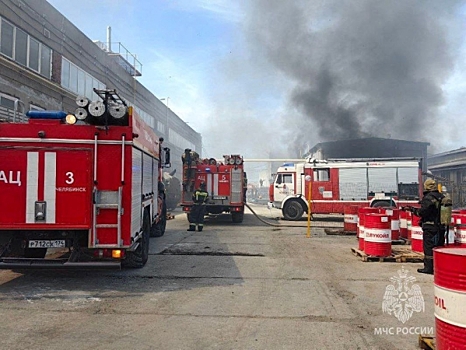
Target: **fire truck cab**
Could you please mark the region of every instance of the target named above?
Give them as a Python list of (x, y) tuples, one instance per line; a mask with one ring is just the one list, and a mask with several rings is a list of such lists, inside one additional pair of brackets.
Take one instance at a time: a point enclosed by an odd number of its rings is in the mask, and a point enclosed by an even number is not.
[(421, 185), (421, 172), (419, 160), (413, 158), (407, 159), (390, 158), (392, 159), (364, 159), (352, 160), (348, 159), (321, 161), (309, 159), (301, 163), (286, 163), (279, 167), (269, 190), (270, 201), (272, 206), (282, 210), (284, 218), (288, 220), (299, 220), (305, 212), (319, 214), (344, 213), (344, 207), (348, 205), (386, 206), (411, 205), (416, 204), (422, 192)]

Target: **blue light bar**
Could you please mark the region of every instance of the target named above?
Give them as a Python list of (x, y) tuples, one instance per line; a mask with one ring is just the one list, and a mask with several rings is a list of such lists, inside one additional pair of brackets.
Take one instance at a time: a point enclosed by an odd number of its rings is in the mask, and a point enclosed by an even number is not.
[(284, 167), (294, 167), (294, 163), (283, 163), (282, 167), (283, 166)]
[(26, 113), (26, 116), (33, 119), (62, 119), (66, 117), (67, 115), (68, 114), (62, 111), (51, 111), (35, 110), (31, 110)]

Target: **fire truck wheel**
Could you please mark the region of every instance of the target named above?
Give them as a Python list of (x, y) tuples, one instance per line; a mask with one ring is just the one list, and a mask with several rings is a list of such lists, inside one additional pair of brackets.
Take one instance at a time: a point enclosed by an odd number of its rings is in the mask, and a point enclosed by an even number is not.
[(166, 228), (167, 216), (167, 212), (166, 203), (163, 204), (161, 219), (156, 223), (152, 225), (151, 230), (150, 236), (153, 237), (160, 237), (164, 235)]
[(149, 253), (150, 229), (150, 221), (149, 216), (146, 212), (144, 215), (143, 233), (140, 239), (140, 243), (135, 251), (130, 252), (130, 251), (127, 252), (125, 261), (124, 259), (122, 263), (123, 267), (138, 268), (142, 268), (146, 263), (148, 259)]
[(288, 220), (292, 221), (296, 221), (301, 219), (304, 212), (304, 210), (300, 203), (296, 200), (291, 200), (287, 201), (282, 211), (285, 219)]
[(235, 223), (242, 223), (243, 221), (244, 213), (242, 212), (234, 212), (230, 215), (232, 215), (232, 222)]

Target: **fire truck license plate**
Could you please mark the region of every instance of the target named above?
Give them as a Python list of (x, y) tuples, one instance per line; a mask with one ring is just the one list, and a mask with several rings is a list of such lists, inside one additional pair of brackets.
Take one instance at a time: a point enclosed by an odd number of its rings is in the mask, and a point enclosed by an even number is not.
[(30, 240), (28, 246), (30, 248), (56, 248), (65, 247), (65, 240)]
[(225, 196), (213, 196), (214, 201), (216, 199), (221, 200), (225, 200), (228, 198)]

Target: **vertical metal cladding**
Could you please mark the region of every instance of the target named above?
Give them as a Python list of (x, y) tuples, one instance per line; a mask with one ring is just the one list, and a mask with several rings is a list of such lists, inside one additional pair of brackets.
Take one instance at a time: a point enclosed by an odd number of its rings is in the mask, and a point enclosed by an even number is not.
[(359, 246), (358, 245), (359, 250), (364, 251), (365, 249), (365, 214), (368, 213), (379, 213), (379, 208), (369, 207), (362, 207), (358, 208), (358, 225), (357, 234)]
[(381, 209), (380, 213), (386, 215), (390, 217), (391, 225), (391, 239), (394, 240), (398, 240), (400, 237), (400, 210), (396, 208), (390, 207), (388, 208), (381, 208)]
[(390, 256), (391, 254), (391, 226), (390, 217), (384, 214), (366, 213), (364, 220), (365, 233), (364, 250), (367, 255), (383, 257)]
[(344, 231), (347, 232), (357, 232), (358, 218), (358, 212), (359, 206), (355, 205), (345, 205), (344, 210)]
[(466, 211), (462, 209), (460, 213), (458, 213), (454, 214), (455, 224), (455, 246), (466, 248)]
[(412, 215), (411, 237), (411, 249), (414, 251), (419, 252), (423, 252), (423, 233), (422, 229), (420, 225), (421, 218), (415, 215)]
[(402, 210), (399, 212), (400, 232), (400, 237), (402, 238), (406, 238), (407, 240), (408, 236), (407, 219), (408, 213), (409, 212)]
[(466, 312), (463, 311), (466, 304), (466, 248), (444, 247), (434, 248), (434, 290), (436, 337), (436, 350), (455, 349), (466, 349)]

